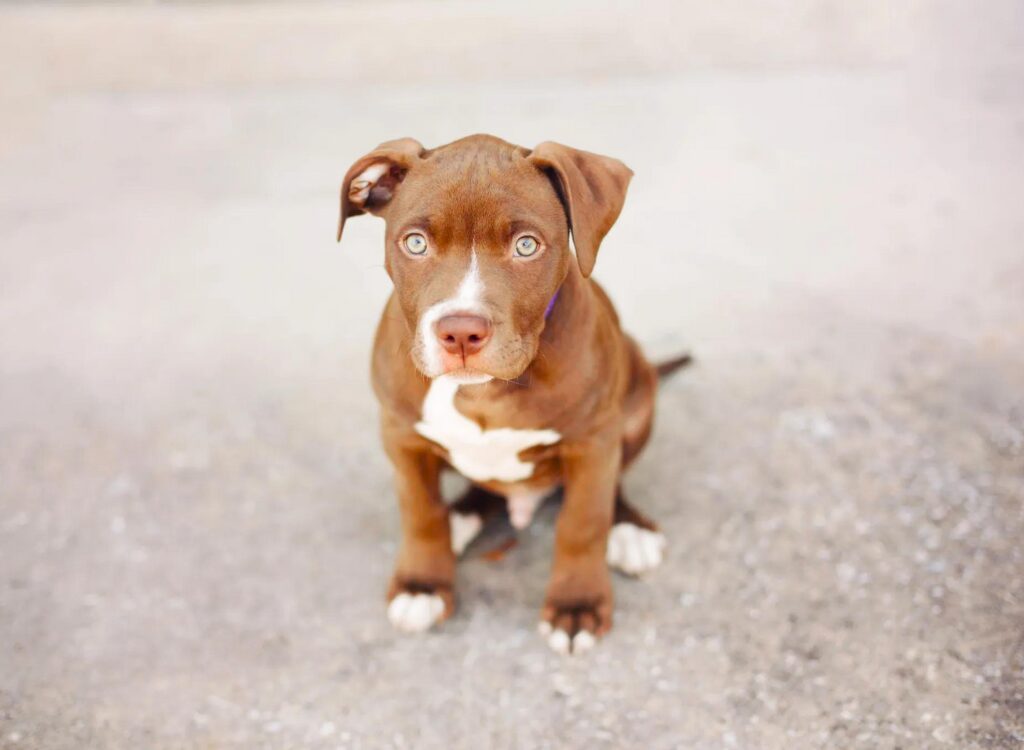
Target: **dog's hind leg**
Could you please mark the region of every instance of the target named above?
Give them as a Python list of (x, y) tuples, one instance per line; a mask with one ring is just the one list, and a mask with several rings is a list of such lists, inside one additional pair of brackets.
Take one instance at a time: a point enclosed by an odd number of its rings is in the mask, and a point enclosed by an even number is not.
[(623, 410), (623, 440), (622, 463), (623, 469), (628, 468), (642, 451), (649, 439), (653, 427), (654, 411), (658, 380), (657, 371), (643, 356), (637, 344), (627, 336), (627, 342), (630, 365), (629, 383), (622, 406)]
[[(612, 528), (608, 541), (606, 560), (614, 568), (629, 575), (641, 575), (659, 566), (663, 559), (667, 541), (654, 522), (627, 502), (620, 486), (617, 490)], [(627, 338), (631, 362), (630, 382), (623, 405), (624, 423), (622, 457), (623, 470), (629, 467), (642, 451), (650, 437), (653, 424), (658, 378), (686, 364), (690, 357), (679, 357), (658, 367), (649, 364), (634, 341)]]
[(637, 576), (645, 573), (659, 566), (663, 559), (667, 541), (654, 522), (628, 503), (624, 497), (621, 487), (617, 491), (612, 528), (609, 536), (606, 557), (607, 562), (614, 568), (628, 575)]
[(504, 510), (506, 502), (505, 498), (472, 484), (461, 497), (449, 506), (449, 519), (451, 531), (451, 546), (456, 555), (461, 555), (468, 545), (477, 537), (487, 520)]

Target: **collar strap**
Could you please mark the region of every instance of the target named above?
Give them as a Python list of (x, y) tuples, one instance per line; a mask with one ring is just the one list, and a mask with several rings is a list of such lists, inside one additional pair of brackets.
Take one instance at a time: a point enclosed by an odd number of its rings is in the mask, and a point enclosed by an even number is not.
[(560, 286), (548, 303), (544, 314), (545, 321), (549, 318), (555, 305), (560, 293)]

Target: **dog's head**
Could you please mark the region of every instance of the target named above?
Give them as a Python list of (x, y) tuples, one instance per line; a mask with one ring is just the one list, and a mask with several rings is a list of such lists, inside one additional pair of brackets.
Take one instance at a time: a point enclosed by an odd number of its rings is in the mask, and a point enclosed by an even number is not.
[(619, 216), (632, 172), (618, 160), (547, 142), (531, 151), (481, 134), (429, 151), (412, 138), (387, 142), (354, 163), (342, 182), (339, 241), (347, 218), (367, 212), (386, 219), (385, 266), (395, 285), (397, 299), (413, 337), (412, 361), (427, 378), (448, 374), (464, 382), (482, 382), (494, 377), (511, 380), (521, 374), (535, 357), (549, 308), (573, 263), (569, 240), (571, 230), (580, 272), (589, 277), (602, 239)]

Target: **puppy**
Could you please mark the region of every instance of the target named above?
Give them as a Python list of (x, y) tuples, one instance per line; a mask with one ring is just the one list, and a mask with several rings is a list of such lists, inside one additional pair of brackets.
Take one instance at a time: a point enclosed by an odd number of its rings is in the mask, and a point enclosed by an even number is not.
[[(377, 328), (372, 361), (373, 384), (381, 406), (383, 444), (394, 467), (403, 538), (388, 593), (388, 618), (401, 631), (422, 631), (452, 615), (456, 559), (491, 514), (506, 507), (513, 526), (524, 529), (542, 499), (562, 487), (565, 499), (557, 522), (553, 564), (539, 629), (554, 650), (575, 654), (587, 650), (612, 626), (613, 596), (608, 564), (636, 576), (660, 565), (666, 541), (655, 525), (625, 500), (620, 476), (645, 445), (651, 430), (658, 373), (622, 328), (609, 298), (591, 277), (600, 245), (622, 209), (632, 172), (620, 161), (547, 141), (531, 150), (477, 134), (431, 150), (410, 138), (387, 142), (355, 162), (342, 182), (338, 240), (348, 219), (367, 212), (386, 220), (385, 267), (395, 286)], [(451, 467), (473, 483), (467, 494), (449, 509), (439, 492), (439, 474)], [(660, 367), (665, 373), (686, 362), (681, 357)]]

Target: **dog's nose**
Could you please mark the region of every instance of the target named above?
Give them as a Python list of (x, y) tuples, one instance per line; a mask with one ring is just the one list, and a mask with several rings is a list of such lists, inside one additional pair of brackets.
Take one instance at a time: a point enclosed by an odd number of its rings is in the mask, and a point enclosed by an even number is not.
[(451, 354), (457, 354), (461, 353), (465, 356), (479, 352), (490, 338), (491, 332), (491, 325), (488, 320), (480, 316), (464, 314), (457, 314), (443, 317), (436, 323), (436, 336), (442, 347)]

